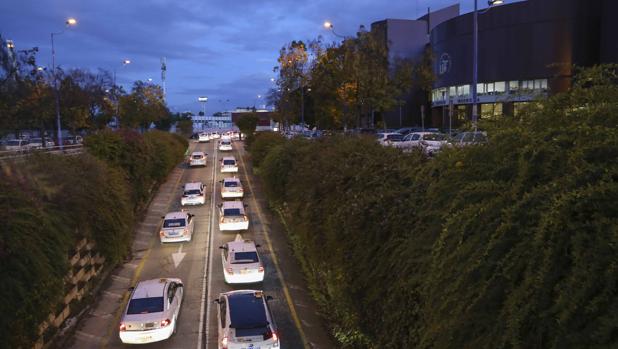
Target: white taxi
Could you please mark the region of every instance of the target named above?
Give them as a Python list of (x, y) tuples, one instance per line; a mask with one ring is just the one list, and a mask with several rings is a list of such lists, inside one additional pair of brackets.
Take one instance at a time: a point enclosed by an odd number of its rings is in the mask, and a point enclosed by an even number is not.
[(172, 212), (162, 217), (163, 221), (160, 233), (160, 239), (161, 243), (174, 242), (191, 241), (194, 229), (194, 221), (193, 219), (194, 215), (184, 211)]
[(141, 344), (161, 341), (169, 338), (176, 330), (178, 318), (183, 298), (183, 282), (177, 278), (162, 278), (138, 282), (136, 287), (129, 289), (131, 293), (128, 303), (123, 313), (119, 326), (119, 336), (121, 341), (126, 344)]
[(192, 205), (201, 205), (205, 204), (205, 186), (200, 182), (194, 182), (190, 183), (187, 183), (184, 185), (183, 194), (181, 198), (181, 206)]
[(230, 156), (231, 157), (223, 157), (221, 161), (221, 173), (237, 173), (238, 171), (238, 164), (235, 158)]
[(221, 182), (221, 196), (223, 199), (234, 198), (243, 198), (244, 194), (244, 190), (241, 183), (240, 179), (233, 177), (225, 178), (219, 182)]
[(253, 241), (243, 239), (239, 233), (235, 240), (220, 246), (221, 251), (224, 276), (225, 282), (229, 284), (245, 284), (263, 282), (265, 271), (257, 250), (258, 245)]
[(206, 166), (207, 160), (207, 156), (208, 155), (203, 152), (194, 152), (190, 155), (189, 162), (189, 166), (191, 167), (202, 166)]
[(226, 137), (224, 138), (222, 138), (219, 142), (219, 151), (233, 151), (231, 139)]
[(232, 231), (247, 230), (249, 226), (249, 220), (247, 215), (245, 211), (245, 206), (242, 201), (223, 201), (219, 206), (219, 231)]

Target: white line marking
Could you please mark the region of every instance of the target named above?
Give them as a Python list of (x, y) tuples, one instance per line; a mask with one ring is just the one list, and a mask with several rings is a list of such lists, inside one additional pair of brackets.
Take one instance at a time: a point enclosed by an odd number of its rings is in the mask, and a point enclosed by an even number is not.
[(185, 257), (186, 253), (183, 253), (182, 250), (183, 245), (182, 242), (179, 246), (179, 247), (177, 252), (172, 254), (172, 258), (174, 265), (174, 266), (176, 269), (183, 259)]
[[(210, 304), (208, 300), (210, 296), (212, 284), (211, 283), (213, 247), (212, 246), (213, 240), (214, 222), (215, 206), (216, 196), (215, 198), (217, 158), (218, 153), (215, 146), (214, 153), (214, 157), (212, 165), (212, 183), (210, 223), (208, 229), (208, 238), (209, 250), (208, 254), (204, 256), (204, 270), (202, 290), (202, 296), (200, 312), (199, 334), (198, 337), (197, 349), (203, 349), (203, 341), (205, 343), (205, 347), (208, 347), (209, 341), (210, 309)], [(206, 338), (205, 341), (203, 339), (205, 333)], [(205, 323), (205, 327), (204, 324), (204, 318), (206, 318)]]

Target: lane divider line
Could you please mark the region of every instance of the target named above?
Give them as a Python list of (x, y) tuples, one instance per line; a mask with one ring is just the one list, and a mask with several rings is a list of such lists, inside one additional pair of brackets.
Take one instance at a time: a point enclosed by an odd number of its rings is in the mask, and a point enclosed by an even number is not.
[[(209, 343), (210, 309), (210, 304), (209, 299), (212, 286), (212, 278), (213, 238), (215, 215), (216, 193), (216, 177), (218, 153), (215, 141), (211, 144), (215, 144), (213, 163), (211, 192), (211, 212), (210, 223), (208, 227), (208, 244), (209, 252), (204, 255), (204, 271), (202, 283), (202, 295), (200, 311), (199, 333), (198, 338), (197, 349), (207, 348)], [(204, 333), (206, 338), (203, 341)]]
[[(296, 328), (299, 332), (303, 345), (303, 349), (310, 349), (306, 336), (303, 329), (287, 285), (284, 278), (279, 262), (271, 241), (268, 230), (264, 228), (263, 231), (268, 247), (271, 252), (272, 260), (280, 280), (287, 303)], [(252, 202), (255, 207), (262, 225), (266, 223), (260, 207), (257, 203), (255, 192), (253, 188), (252, 182), (248, 174), (242, 155), (237, 149), (245, 176), (252, 194)]]

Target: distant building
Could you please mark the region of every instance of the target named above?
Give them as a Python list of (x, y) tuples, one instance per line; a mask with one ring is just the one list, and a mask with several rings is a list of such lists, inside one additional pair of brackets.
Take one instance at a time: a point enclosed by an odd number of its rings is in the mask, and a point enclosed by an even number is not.
[(198, 131), (207, 129), (212, 128), (229, 128), (233, 127), (232, 118), (232, 112), (226, 111), (228, 112), (219, 112), (209, 116), (191, 115), (191, 118), (193, 122), (193, 127), (194, 131)]
[(235, 111), (231, 112), (231, 122), (235, 125), (238, 119), (244, 115), (254, 113), (258, 117), (258, 121), (256, 131), (272, 131), (277, 129), (277, 124), (272, 117), (274, 112), (263, 109), (243, 108), (237, 108)]

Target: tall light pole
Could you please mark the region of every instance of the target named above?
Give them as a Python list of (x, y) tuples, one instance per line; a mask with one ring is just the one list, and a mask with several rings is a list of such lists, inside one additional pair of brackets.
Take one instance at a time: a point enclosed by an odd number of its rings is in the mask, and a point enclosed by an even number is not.
[(333, 34), (334, 35), (341, 38), (346, 39), (346, 36), (341, 35), (337, 34), (334, 30), (334, 25), (329, 21), (325, 21), (323, 24), (324, 28), (331, 31)]
[[(114, 67), (113, 72), (113, 86), (115, 105), (115, 115), (117, 120), (119, 120), (119, 99), (118, 92), (119, 92), (116, 86), (116, 67)], [(121, 67), (123, 67), (132, 63), (132, 61), (128, 59), (123, 59)]]
[[(60, 110), (60, 101), (58, 88), (57, 83), (57, 78), (55, 60), (55, 55), (54, 36), (63, 34), (66, 30), (62, 30), (61, 32), (54, 33), (53, 31), (51, 34), (52, 58), (52, 66), (53, 84), (55, 95), (56, 120), (57, 122), (57, 139), (58, 145), (62, 151), (63, 148), (62, 137), (61, 121)], [(74, 18), (68, 18), (65, 23), (66, 28), (77, 25), (77, 20)]]
[(473, 79), (471, 88), (473, 104), (472, 107), (472, 119), (473, 127), (475, 132), (477, 131), (478, 115), (477, 87), (478, 81), (478, 15), (483, 14), (490, 10), (494, 5), (498, 5), (503, 4), (504, 0), (488, 0), (489, 7), (485, 10), (481, 12), (478, 11), (478, 0), (474, 0), (473, 25)]

